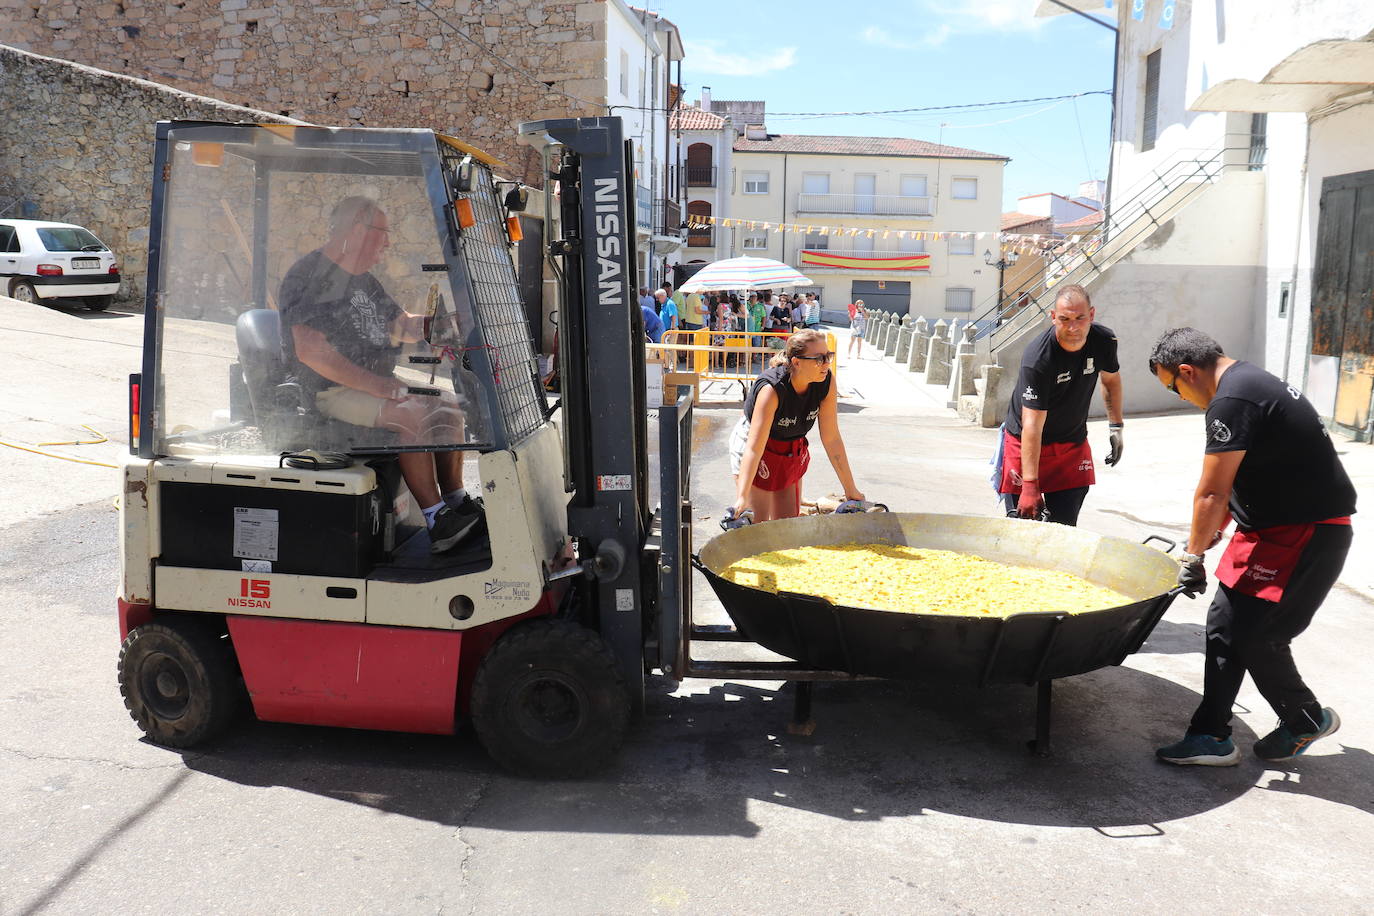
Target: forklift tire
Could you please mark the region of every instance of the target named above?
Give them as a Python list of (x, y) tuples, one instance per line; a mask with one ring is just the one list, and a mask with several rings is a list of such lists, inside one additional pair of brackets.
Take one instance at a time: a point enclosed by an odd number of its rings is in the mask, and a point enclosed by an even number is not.
[(629, 695), (613, 654), (598, 634), (569, 621), (539, 620), (512, 629), (498, 641), (483, 660), (474, 681), (471, 703), (471, 721), (490, 756), (502, 767), (518, 775), (560, 778), (588, 775), (610, 759), (625, 739), (630, 715)]
[(151, 740), (160, 745), (179, 748), (191, 747), (217, 736), (229, 724), (239, 702), (235, 666), (227, 639), (199, 621), (167, 616), (162, 622), (146, 624), (131, 631), (121, 647), (118, 669), (120, 688), (130, 715)]

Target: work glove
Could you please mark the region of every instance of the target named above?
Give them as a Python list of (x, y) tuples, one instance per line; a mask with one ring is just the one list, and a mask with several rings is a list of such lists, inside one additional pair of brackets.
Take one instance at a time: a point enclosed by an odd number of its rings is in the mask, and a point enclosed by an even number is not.
[(1191, 598), (1206, 591), (1207, 587), (1207, 580), (1203, 556), (1184, 553), (1180, 560), (1181, 565), (1177, 580), (1177, 584), (1183, 588), (1186, 595)]
[(1123, 424), (1109, 424), (1109, 435), (1110, 451), (1104, 462), (1108, 466), (1115, 466), (1119, 461), (1124, 450), (1123, 435)]
[(719, 522), (722, 530), (729, 531), (752, 524), (754, 514), (752, 509), (743, 509), (737, 514), (734, 506), (727, 508), (726, 512)]
[(869, 501), (865, 499), (845, 499), (835, 510), (835, 514), (845, 514), (879, 512), (888, 512), (888, 508), (885, 504)]
[(1023, 480), (1017, 507), (1017, 514), (1023, 518), (1035, 518), (1041, 515), (1043, 510), (1043, 497), (1038, 486), (1038, 480)]

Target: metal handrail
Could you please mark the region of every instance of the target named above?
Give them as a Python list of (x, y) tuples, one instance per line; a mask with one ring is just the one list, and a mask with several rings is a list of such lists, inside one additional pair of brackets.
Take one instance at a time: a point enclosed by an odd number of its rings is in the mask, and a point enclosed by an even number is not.
[(891, 215), (908, 216), (933, 216), (933, 197), (927, 196), (828, 193), (816, 193), (800, 192), (797, 198), (796, 213), (848, 214), (885, 216)]
[(1025, 329), (1041, 320), (1046, 293), (1064, 283), (1086, 283), (1128, 252), (1205, 187), (1217, 181), (1227, 171), (1249, 168), (1247, 162), (1226, 163), (1227, 155), (1241, 148), (1222, 146), (1206, 158), (1180, 158), (1142, 178), (1093, 230), (1078, 237), (1079, 249), (1066, 255), (1057, 245), (1040, 251), (1045, 266), (1004, 291), (1002, 298), (992, 296), (974, 322), (980, 327), (979, 338), (990, 338), (990, 352), (995, 354), (1001, 345), (1018, 338)]

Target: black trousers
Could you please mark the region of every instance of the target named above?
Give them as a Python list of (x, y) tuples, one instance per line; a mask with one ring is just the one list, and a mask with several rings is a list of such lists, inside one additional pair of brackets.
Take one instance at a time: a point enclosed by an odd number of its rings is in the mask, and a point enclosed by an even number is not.
[(1274, 602), (1250, 596), (1220, 584), (1208, 613), (1203, 698), (1192, 719), (1188, 732), (1224, 738), (1231, 735), (1232, 708), (1247, 670), (1261, 694), (1289, 729), (1299, 735), (1318, 730), (1322, 708), (1296, 668), (1291, 651), (1291, 641), (1304, 631), (1338, 578), (1354, 536), (1350, 526), (1319, 525), (1298, 561), (1281, 600)]
[[(1049, 521), (1070, 526), (1076, 526), (1081, 508), (1089, 490), (1087, 486), (1055, 492), (1043, 494)], [(1019, 494), (1003, 494), (1004, 506), (1009, 517), (1016, 516)]]

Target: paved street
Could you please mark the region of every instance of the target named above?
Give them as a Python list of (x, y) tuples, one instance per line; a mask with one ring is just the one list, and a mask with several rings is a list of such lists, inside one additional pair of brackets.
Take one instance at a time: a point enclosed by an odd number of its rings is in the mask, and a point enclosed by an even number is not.
[[(1052, 758), (1028, 755), (1035, 703), (1032, 689), (936, 690), (887, 681), (817, 686), (813, 738), (786, 736), (792, 688), (769, 682), (656, 682), (644, 718), (610, 772), (579, 782), (530, 782), (498, 773), (470, 734), (440, 738), (242, 722), (215, 746), (182, 753), (147, 744), (123, 708), (115, 681), (117, 548), (114, 471), (3, 447), (8, 486), (0, 524), (0, 714), (0, 913), (881, 913), (1254, 912), (1374, 913), (1374, 686), (1363, 674), (1363, 648), (1374, 643), (1374, 553), (1364, 516), (1374, 511), (1374, 447), (1338, 444), (1361, 493), (1360, 536), (1341, 583), (1294, 650), (1318, 696), (1341, 711), (1344, 728), (1294, 764), (1264, 766), (1247, 751), (1273, 724), (1271, 711), (1248, 683), (1241, 695), (1236, 737), (1247, 757), (1236, 769), (1177, 769), (1154, 763), (1153, 747), (1177, 738), (1199, 697), (1205, 600), (1178, 600), (1143, 650), (1122, 665), (1057, 683)], [(0, 440), (21, 445), (89, 437), (87, 423), (112, 441), (42, 450), (109, 463), (125, 448), (124, 379), (137, 368), (142, 316), (34, 307), (0, 298)], [(904, 373), (877, 359), (842, 365), (842, 427), (861, 487), (896, 510), (992, 514), (987, 461), (996, 431), (970, 428)], [(1198, 413), (1129, 417), (1131, 387), (1154, 383), (1141, 368), (1126, 367), (1126, 454), (1090, 494), (1081, 525), (1121, 537), (1182, 536), (1200, 461), (1203, 423)], [(732, 488), (724, 444), (738, 407), (706, 406), (697, 413), (694, 481), (698, 544), (707, 540)], [(805, 490), (812, 498), (837, 487), (819, 448)], [(701, 579), (697, 579), (698, 619), (725, 620)], [(1105, 424), (1093, 423), (1093, 445), (1105, 449)]]

